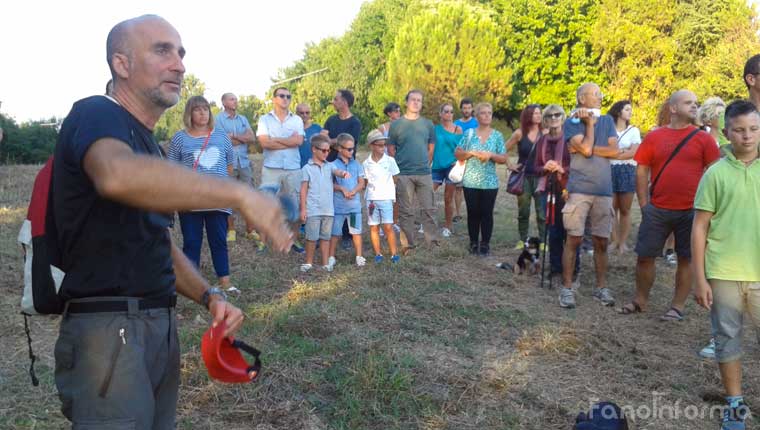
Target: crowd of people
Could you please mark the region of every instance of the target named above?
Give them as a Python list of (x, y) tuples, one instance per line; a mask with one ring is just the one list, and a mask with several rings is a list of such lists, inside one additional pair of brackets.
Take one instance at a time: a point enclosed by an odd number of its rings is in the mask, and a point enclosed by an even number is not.
[[(291, 112), (292, 94), (286, 86), (272, 91), (272, 110), (259, 118), (255, 134), (247, 119), (237, 112), (237, 97), (229, 92), (222, 97), (223, 111), (213, 117), (209, 101), (200, 96), (191, 97), (184, 108), (184, 129), (176, 133), (165, 156), (150, 131), (166, 109), (179, 102), (185, 48), (177, 31), (161, 17), (148, 15), (118, 23), (107, 36), (107, 57), (114, 84), (107, 95), (78, 100), (63, 124), (54, 160), (53, 219), (66, 276), (59, 294), (67, 303), (55, 351), (56, 381), (66, 417), (75, 424), (109, 428), (127, 421), (141, 428), (174, 428), (179, 374), (179, 352), (174, 309), (177, 292), (208, 308), (216, 325), (225, 324), (225, 336), (234, 334), (243, 322), (243, 312), (226, 300), (226, 292), (236, 290), (230, 279), (227, 243), (237, 240), (233, 211), (246, 223), (245, 234), (263, 250), (304, 253), (301, 272), (313, 270), (317, 248), (323, 270), (334, 271), (339, 241), (354, 248), (353, 265), (365, 266), (362, 239), (365, 217), (376, 265), (386, 261), (380, 237), (386, 237), (390, 263), (414, 254), (420, 233), (432, 249), (452, 235), (465, 199), (470, 254), (491, 256), (495, 201), (502, 185), (495, 165), (507, 165), (509, 192), (517, 195), (520, 249), (529, 236), (531, 207), (541, 248), (549, 253), (550, 284), (558, 290), (560, 308), (575, 308), (579, 279), (579, 258), (584, 238), (591, 242), (594, 264), (593, 298), (608, 307), (616, 303), (607, 283), (608, 252), (626, 253), (634, 193), (642, 211), (636, 246), (635, 288), (632, 298), (616, 310), (623, 316), (646, 311), (658, 256), (675, 255), (676, 286), (670, 306), (660, 318), (665, 321), (681, 321), (693, 283), (697, 303), (711, 310), (713, 337), (709, 346), (718, 363), (728, 399), (721, 429), (744, 430), (747, 411), (741, 392), (742, 319), (745, 311), (760, 322), (760, 281), (755, 244), (760, 241), (760, 166), (757, 153), (760, 140), (760, 54), (748, 60), (743, 73), (750, 100), (727, 104), (713, 97), (699, 107), (696, 95), (687, 89), (674, 92), (662, 106), (657, 127), (644, 135), (632, 124), (633, 104), (626, 100), (614, 102), (606, 115), (601, 112), (604, 95), (596, 83), (585, 83), (576, 90), (576, 105), (568, 114), (559, 104), (529, 105), (521, 113), (519, 126), (507, 140), (493, 125), (493, 106), (463, 98), (458, 105), (461, 117), (456, 120), (453, 102), (440, 105), (437, 125), (422, 115), (424, 92), (412, 88), (401, 105), (391, 101), (383, 111), (389, 120), (365, 134), (370, 153), (365, 160), (356, 160), (356, 148), (362, 134), (360, 122), (351, 112), (355, 97), (348, 89), (337, 89), (333, 102), (336, 113), (321, 126), (313, 122), (310, 105), (301, 102)], [(219, 286), (213, 288), (198, 272), (204, 225)], [(248, 147), (257, 141), (264, 153), (258, 189)], [(166, 231), (173, 223), (170, 213), (178, 213), (184, 243), (180, 251)], [(439, 230), (434, 194), (443, 185), (445, 221)], [(286, 217), (274, 194), (293, 201), (297, 215)], [(136, 364), (122, 367), (97, 357), (119, 357), (120, 353)], [(506, 153), (516, 147), (517, 163), (513, 164)]]

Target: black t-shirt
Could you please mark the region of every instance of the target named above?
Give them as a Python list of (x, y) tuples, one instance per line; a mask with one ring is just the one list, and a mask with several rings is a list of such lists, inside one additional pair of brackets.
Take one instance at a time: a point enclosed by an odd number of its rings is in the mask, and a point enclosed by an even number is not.
[[(361, 122), (353, 115), (346, 119), (340, 119), (339, 115), (335, 114), (328, 118), (323, 128), (329, 131), (329, 137), (334, 140), (340, 133), (347, 133), (354, 137), (355, 143), (355, 148), (358, 144), (361, 131)], [(337, 151), (331, 149), (327, 159), (329, 161), (334, 161), (337, 157)], [(353, 154), (353, 158), (356, 159), (356, 148)]]
[(113, 101), (100, 95), (77, 101), (63, 123), (55, 150), (52, 190), (53, 214), (62, 269), (66, 274), (61, 289), (61, 295), (64, 300), (87, 297), (114, 296), (157, 298), (175, 294), (175, 278), (171, 257), (171, 244), (167, 228), (172, 223), (172, 216), (129, 207), (99, 196), (83, 167), (84, 156), (91, 145), (99, 139), (108, 137), (117, 139), (129, 145), (135, 153), (164, 157), (154, 139), (153, 134), (126, 110)]

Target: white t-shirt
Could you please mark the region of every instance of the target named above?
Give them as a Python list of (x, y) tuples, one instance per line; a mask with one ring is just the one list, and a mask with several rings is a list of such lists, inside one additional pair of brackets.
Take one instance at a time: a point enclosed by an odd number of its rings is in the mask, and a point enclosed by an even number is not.
[(370, 201), (389, 200), (395, 201), (396, 197), (396, 191), (393, 176), (398, 175), (400, 171), (394, 158), (386, 154), (376, 163), (370, 155), (362, 164), (367, 182), (366, 200)]
[[(639, 129), (634, 126), (630, 126), (622, 131), (618, 131), (618, 147), (621, 149), (629, 149), (631, 146), (640, 144), (642, 141)], [(611, 160), (611, 164), (616, 165), (630, 165), (637, 166), (636, 160), (630, 159), (628, 160)]]

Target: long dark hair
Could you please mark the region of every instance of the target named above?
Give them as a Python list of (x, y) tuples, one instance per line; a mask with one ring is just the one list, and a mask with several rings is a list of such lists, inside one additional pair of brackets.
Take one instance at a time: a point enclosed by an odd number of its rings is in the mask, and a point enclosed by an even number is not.
[[(533, 114), (537, 108), (540, 110), (540, 104), (530, 104), (523, 109), (520, 116), (520, 129), (522, 132), (523, 136), (527, 136), (531, 126), (533, 125), (532, 118)], [(540, 122), (539, 127), (540, 129)]]
[[(616, 102), (612, 105), (608, 111), (608, 115), (610, 115), (614, 120), (617, 124), (618, 119), (621, 115), (622, 111), (627, 105), (631, 105), (631, 102), (628, 100), (623, 100)], [(628, 119), (626, 122), (626, 127), (630, 126), (630, 122)]]

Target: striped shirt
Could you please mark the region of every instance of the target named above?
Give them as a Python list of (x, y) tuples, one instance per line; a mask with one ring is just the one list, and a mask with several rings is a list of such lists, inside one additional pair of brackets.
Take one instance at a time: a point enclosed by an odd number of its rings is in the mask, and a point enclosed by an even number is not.
[[(207, 145), (201, 155), (201, 149), (206, 139), (206, 135), (195, 137), (190, 135), (184, 130), (179, 131), (173, 136), (168, 153), (168, 159), (192, 169), (197, 160), (197, 173), (224, 178), (228, 177), (228, 167), (233, 164), (234, 156), (231, 142), (226, 133), (218, 129), (214, 129), (211, 134)], [(231, 209), (226, 208), (222, 209), (205, 209), (208, 210), (216, 210), (231, 213)]]

